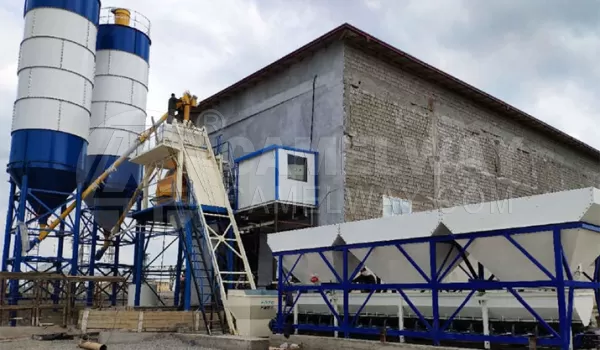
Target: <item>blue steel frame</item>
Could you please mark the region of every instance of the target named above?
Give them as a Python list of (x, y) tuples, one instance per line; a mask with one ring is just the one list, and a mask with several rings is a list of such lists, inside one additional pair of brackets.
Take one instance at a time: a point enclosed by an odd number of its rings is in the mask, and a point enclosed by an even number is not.
[[(79, 267), (79, 274), (91, 276), (121, 276), (128, 278), (134, 273), (136, 260), (134, 256), (134, 265), (121, 262), (120, 255), (121, 248), (125, 246), (137, 244), (139, 237), (128, 231), (121, 235), (114, 238), (110, 246), (115, 247), (114, 262), (104, 262), (100, 261), (105, 252), (101, 249), (104, 241), (104, 236), (94, 219), (93, 215), (94, 209), (88, 207), (83, 209), (81, 218), (82, 224), (80, 236), (80, 242), (82, 246), (90, 246), (89, 260), (85, 259)], [(105, 294), (109, 298), (111, 305), (116, 306), (118, 302), (118, 298), (119, 288), (118, 284), (114, 283), (100, 288), (100, 292)], [(85, 296), (83, 298), (88, 306), (92, 306), (93, 302), (95, 283), (89, 280)], [(141, 196), (137, 203), (138, 209), (141, 205)], [(82, 296), (77, 295), (78, 298)]]
[[(75, 192), (69, 194), (31, 188), (28, 185), (28, 175), (22, 178), (20, 189), (14, 181), (10, 178), (9, 200), (4, 233), (4, 241), (2, 261), (2, 272), (23, 272), (27, 271), (42, 272), (52, 272), (63, 274), (76, 275), (79, 270), (78, 261), (82, 202), (81, 198), (82, 188), (80, 183)], [(46, 240), (57, 240), (57, 254), (53, 256), (44, 256), (33, 253), (31, 249), (33, 242), (37, 242), (40, 231), (37, 222), (41, 220), (53, 221), (61, 211), (66, 209), (73, 201), (76, 206), (74, 212), (59, 223), (58, 227), (47, 236)], [(68, 196), (67, 201), (55, 208), (49, 208), (38, 199), (38, 194), (53, 193)], [(9, 288), (9, 304), (17, 305), (19, 300), (26, 299), (19, 294), (29, 291), (16, 280), (11, 280)], [(22, 253), (21, 227), (20, 223), (24, 223), (28, 230), (29, 246), (26, 250), (30, 251), (25, 257)], [(65, 237), (72, 237), (73, 247), (71, 257), (64, 257), (64, 241)], [(34, 201), (44, 207), (47, 213), (40, 216), (34, 212), (27, 199)], [(57, 303), (61, 291), (57, 282), (53, 294), (54, 303)], [(40, 271), (37, 265), (39, 263), (50, 264), (50, 268)]]
[[(407, 336), (431, 340), (436, 346), (443, 340), (513, 344), (528, 344), (528, 337), (517, 336), (452, 333), (447, 328), (477, 290), (508, 290), (552, 336), (537, 339), (540, 346), (554, 346), (567, 350), (570, 344), (574, 294), (575, 289), (592, 289), (597, 292), (600, 288), (598, 259), (594, 278), (588, 282), (574, 280), (564, 254), (561, 239), (561, 230), (580, 228), (600, 233), (600, 227), (581, 222), (559, 224), (442, 236), (422, 237), (410, 239), (288, 251), (273, 253), (278, 261), (278, 311), (275, 332), (283, 333), (284, 325), (302, 293), (315, 292), (320, 294), (338, 322), (338, 327), (300, 324), (292, 325), (296, 330), (338, 332), (347, 338), (352, 334), (380, 335), (380, 329), (357, 327), (355, 321), (375, 290), (396, 290), (417, 316), (427, 331), (414, 331), (394, 329), (387, 330), (388, 336)], [(530, 281), (495, 281), (475, 278), (467, 282), (455, 283), (442, 282), (468, 246), (478, 239), (493, 236), (503, 236), (509, 241), (535, 265), (548, 276), (548, 280)], [(407, 259), (416, 270), (420, 272), (426, 282), (422, 283), (391, 283), (375, 285), (368, 284), (352, 285), (352, 279), (360, 270), (374, 248), (385, 246), (396, 246), (402, 255), (404, 246), (415, 243), (425, 243), (429, 245), (430, 270), (428, 274), (411, 259)], [(282, 264), (284, 255), (297, 257), (296, 264), (303, 255), (309, 253), (318, 254), (337, 278), (337, 282), (314, 285), (291, 284), (290, 279), (296, 266), (285, 272)], [(560, 325), (558, 331), (549, 326), (518, 293), (517, 288), (556, 288)], [(555, 275), (553, 275), (525, 249), (512, 238), (516, 235), (547, 231), (553, 235)], [(440, 290), (464, 290), (471, 291), (449, 319), (440, 319), (438, 294)], [(429, 323), (424, 316), (414, 305), (404, 291), (413, 289), (426, 290), (431, 291), (432, 299), (433, 318)], [(448, 256), (438, 271), (436, 257), (436, 247), (438, 243), (453, 243), (455, 238), (468, 240), (454, 260), (448, 263)], [(349, 294), (351, 290), (370, 290), (365, 301), (354, 316), (349, 313)], [(343, 252), (343, 274), (336, 272), (323, 253), (332, 251)], [(369, 249), (365, 258), (353, 271), (349, 271), (348, 258), (353, 249)], [(343, 314), (337, 313), (326, 296), (327, 291), (338, 291), (343, 293)], [(285, 296), (289, 293), (297, 293), (291, 305), (284, 305)]]
[(274, 169), (275, 183), (275, 201), (280, 201), (279, 194), (279, 151), (284, 150), (314, 155), (314, 161), (315, 167), (314, 176), (315, 198), (314, 206), (319, 207), (318, 175), (319, 153), (315, 151), (280, 145), (271, 145), (264, 148), (234, 159), (236, 175), (235, 198), (234, 203), (235, 201), (234, 209), (238, 210), (238, 192), (239, 163), (249, 159), (251, 159), (263, 154), (273, 151), (275, 155), (275, 165)]

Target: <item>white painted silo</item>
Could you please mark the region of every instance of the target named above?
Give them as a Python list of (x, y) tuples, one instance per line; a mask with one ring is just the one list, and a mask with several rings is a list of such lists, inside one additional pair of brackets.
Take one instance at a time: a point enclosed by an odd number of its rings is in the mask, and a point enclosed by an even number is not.
[[(95, 61), (95, 53), (100, 4), (98, 0), (27, 0), (24, 9), (25, 24), (18, 65), (18, 93), (13, 112), (11, 153), (8, 168), (9, 173), (20, 186), (23, 178), (28, 176), (28, 187), (51, 192), (40, 193), (38, 199), (29, 202), (38, 215), (43, 215), (63, 203), (77, 186), (77, 177), (83, 170), (83, 160), (86, 153), (89, 129)], [(40, 219), (42, 225), (46, 219)]]
[[(92, 113), (87, 162), (86, 160), (87, 182), (91, 182), (118, 159), (136, 140), (140, 133), (145, 130), (149, 67), (149, 53), (151, 42), (149, 36), (150, 23), (145, 17), (136, 12), (121, 8), (102, 9), (96, 49), (97, 53), (95, 83), (92, 98)], [(93, 210), (96, 222), (104, 229), (109, 230), (115, 225), (141, 180), (142, 167), (126, 160), (117, 170), (109, 175), (104, 184), (92, 197), (85, 201)]]

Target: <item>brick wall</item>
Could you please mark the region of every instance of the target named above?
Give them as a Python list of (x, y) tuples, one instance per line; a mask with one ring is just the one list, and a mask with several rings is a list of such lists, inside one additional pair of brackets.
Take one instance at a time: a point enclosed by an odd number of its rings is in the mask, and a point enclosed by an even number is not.
[(536, 131), (489, 110), (451, 92), (390, 65), (355, 48), (346, 45), (344, 76), (344, 161), (345, 183), (344, 204), (345, 222), (382, 216), (382, 195), (405, 198), (412, 201), (413, 211), (551, 192), (597, 185), (600, 181), (599, 161), (567, 147)]

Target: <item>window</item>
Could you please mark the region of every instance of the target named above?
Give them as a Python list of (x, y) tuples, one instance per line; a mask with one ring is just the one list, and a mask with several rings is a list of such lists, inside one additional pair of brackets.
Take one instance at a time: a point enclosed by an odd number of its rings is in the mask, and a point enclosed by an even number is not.
[(304, 182), (307, 182), (307, 158), (305, 157), (295, 156), (288, 153), (288, 173), (287, 177), (292, 180)]
[(410, 213), (412, 212), (412, 205), (411, 201), (399, 198), (387, 196), (383, 196), (383, 217), (395, 216)]

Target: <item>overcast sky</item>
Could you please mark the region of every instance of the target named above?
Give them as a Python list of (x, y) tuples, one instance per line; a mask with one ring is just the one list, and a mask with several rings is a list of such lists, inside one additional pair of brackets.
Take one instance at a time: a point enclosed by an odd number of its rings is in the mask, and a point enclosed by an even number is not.
[[(495, 1), (465, 0), (215, 0), (104, 0), (103, 6), (125, 6), (142, 13), (152, 21), (152, 37), (150, 83), (148, 106), (149, 115), (162, 115), (168, 95), (189, 89), (201, 98), (207, 97), (339, 25), (347, 22), (473, 85), (600, 149), (597, 124), (600, 107), (600, 63), (600, 2), (593, 0), (511, 0)], [(12, 111), (17, 85), (17, 60), (23, 29), (23, 0), (0, 0), (0, 124), (0, 164), (6, 164), (8, 159)], [(0, 184), (0, 222), (3, 233), (8, 187), (3, 179)]]

